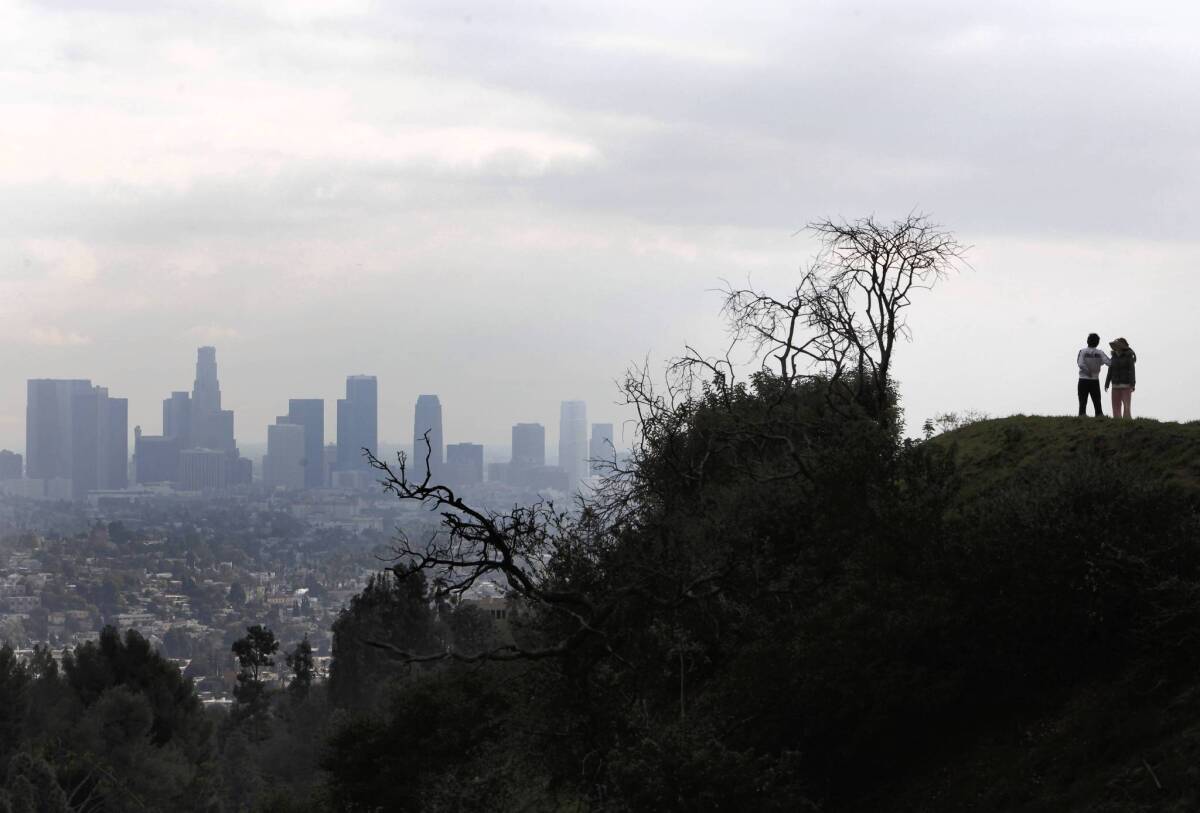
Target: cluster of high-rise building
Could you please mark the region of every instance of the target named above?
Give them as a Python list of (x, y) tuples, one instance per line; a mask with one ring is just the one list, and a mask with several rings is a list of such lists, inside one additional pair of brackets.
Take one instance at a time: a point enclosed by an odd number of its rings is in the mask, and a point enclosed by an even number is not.
[[(0, 450), (0, 481), (5, 481), (4, 492), (36, 497), (81, 499), (90, 492), (123, 489), (130, 485), (127, 399), (109, 397), (108, 390), (85, 380), (33, 379), (28, 382), (25, 456)], [(233, 411), (222, 408), (215, 347), (201, 347), (198, 351), (192, 391), (174, 391), (163, 401), (162, 434), (149, 436), (135, 426), (132, 477), (137, 484), (167, 484), (184, 491), (211, 491), (252, 483), (252, 462), (241, 456), (235, 439)], [(353, 374), (346, 379), (346, 396), (336, 402), (336, 443), (326, 445), (324, 401), (318, 398), (289, 399), (287, 412), (267, 428), (267, 451), (262, 462), (262, 481), (267, 487), (297, 490), (330, 487), (355, 489), (373, 484), (376, 478), (365, 453), (379, 451), (377, 377)], [(588, 477), (604, 473), (603, 461), (614, 459), (612, 424), (592, 424), (590, 441), (584, 401), (564, 401), (561, 406), (557, 466), (546, 465), (546, 428), (534, 422), (513, 425), (511, 460), (489, 465), (486, 478), (521, 489), (575, 491)], [(415, 403), (412, 448), (407, 471), (410, 480), (469, 485), (484, 482), (484, 447), (476, 442), (445, 443), (441, 402), (437, 394), (421, 394)]]
[(198, 349), (195, 378), (191, 392), (176, 391), (163, 401), (163, 434), (156, 436), (143, 435), (139, 426), (135, 430), (134, 469), (137, 483), (172, 483), (184, 490), (195, 491), (216, 490), (235, 485), (251, 483), (253, 466), (249, 460), (240, 456), (235, 437), (233, 412), (222, 408), (215, 347), (202, 347)]
[(128, 485), (128, 407), (126, 398), (110, 398), (107, 388), (93, 385), (89, 380), (32, 379), (27, 384), (27, 421), (25, 470), (28, 495), (61, 498), (81, 498), (89, 491), (104, 489), (122, 489)]

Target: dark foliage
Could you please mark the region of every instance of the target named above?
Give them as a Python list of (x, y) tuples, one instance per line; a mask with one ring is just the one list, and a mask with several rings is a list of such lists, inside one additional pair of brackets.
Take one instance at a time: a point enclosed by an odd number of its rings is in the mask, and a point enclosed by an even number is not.
[(61, 671), (47, 649), (36, 650), (27, 664), (17, 663), (9, 648), (0, 646), (0, 755), (6, 758), (7, 772), (0, 798), (0, 810), (6, 802), (13, 810), (98, 811), (140, 809), (208, 810), (215, 801), (211, 771), (211, 727), (191, 686), (175, 666), (155, 652), (141, 636), (130, 630), (122, 638), (114, 628), (105, 628), (97, 642), (84, 644), (65, 654)]
[(385, 571), (371, 577), (363, 591), (354, 597), (333, 626), (332, 662), (329, 680), (329, 691), (332, 702), (342, 708), (363, 710), (374, 707), (386, 693), (388, 684), (412, 670), (401, 668), (380, 649), (379, 644), (429, 651), (439, 646), (434, 627), (434, 615), (430, 605), (423, 574), (417, 573), (406, 579), (397, 579), (393, 573)]

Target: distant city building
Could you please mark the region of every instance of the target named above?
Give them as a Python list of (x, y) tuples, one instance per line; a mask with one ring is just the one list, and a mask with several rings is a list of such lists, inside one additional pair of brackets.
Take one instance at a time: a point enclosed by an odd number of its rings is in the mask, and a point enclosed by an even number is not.
[(354, 470), (347, 471), (334, 471), (331, 483), (333, 488), (354, 491), (365, 491), (377, 485), (377, 480), (370, 471)]
[(539, 423), (518, 423), (512, 427), (511, 436), (511, 465), (514, 467), (545, 466), (545, 428)]
[(558, 465), (567, 473), (568, 483), (568, 490), (574, 490), (580, 482), (588, 476), (588, 457), (586, 403), (582, 401), (565, 401), (561, 403), (558, 454)]
[(179, 457), (182, 450), (181, 440), (177, 437), (147, 436), (142, 434), (140, 427), (135, 427), (134, 466), (135, 481), (140, 484), (177, 482), (179, 475)]
[(239, 456), (227, 457), (227, 485), (231, 486), (246, 485), (250, 485), (253, 480), (253, 465), (251, 459)]
[(589, 444), (589, 459), (590, 473), (595, 476), (609, 473), (611, 465), (615, 459), (615, 448), (613, 443), (614, 427), (612, 423), (592, 423), (591, 428), (591, 436)]
[(263, 462), (264, 483), (269, 487), (282, 487), (290, 489), (301, 489), (305, 487), (306, 468), (305, 463), (306, 431), (304, 426), (290, 423), (279, 423), (268, 426), (268, 450)]
[[(252, 478), (252, 463), (247, 459), (241, 458), (236, 444), (234, 414), (231, 410), (222, 409), (222, 396), (219, 382), (215, 348), (210, 346), (198, 347), (193, 391), (174, 391), (163, 403), (163, 431), (161, 436), (142, 435), (135, 442), (135, 478), (139, 482), (172, 482), (186, 490), (198, 490), (192, 486), (203, 480), (202, 490), (249, 484)], [(188, 458), (189, 474), (185, 477), (183, 470), (184, 462), (182, 455), (184, 451), (219, 452), (225, 455), (224, 472), (220, 477), (211, 476), (207, 468), (199, 469), (201, 457)], [(172, 468), (172, 456), (178, 456), (174, 474), (166, 480), (157, 480)], [(203, 456), (203, 467), (211, 466), (210, 456)]]
[(488, 465), (488, 482), (499, 482), (517, 489), (532, 491), (540, 491), (551, 490), (565, 492), (569, 489), (566, 471), (557, 466), (546, 466), (516, 465), (512, 463), (496, 462)]
[(23, 460), (22, 455), (13, 452), (9, 450), (0, 450), (0, 480), (21, 479), (23, 475)]
[(221, 409), (221, 393), (217, 373), (216, 348), (205, 345), (197, 350), (196, 374), (190, 404), (190, 445), (197, 448), (216, 449), (233, 456), (237, 455), (234, 428), (234, 416), (232, 411)]
[(224, 489), (228, 485), (230, 469), (229, 456), (222, 450), (195, 448), (180, 451), (179, 488), (189, 491), (207, 491)]
[(378, 393), (376, 376), (354, 375), (346, 379), (346, 398), (337, 400), (337, 469), (341, 471), (368, 471), (371, 467), (361, 451), (365, 448), (374, 454), (378, 454)]
[(322, 459), (323, 481), (327, 486), (333, 484), (333, 474), (336, 470), (337, 462), (337, 448), (336, 444), (330, 443), (323, 446), (321, 458)]
[(303, 426), (305, 441), (304, 456), (304, 486), (308, 488), (320, 488), (326, 484), (323, 452), (324, 448), (324, 401), (320, 399), (289, 399), (288, 423)]
[(91, 392), (91, 382), (86, 380), (32, 379), (27, 382), (26, 453), (26, 476), (32, 479), (71, 478), (74, 466), (72, 450), (72, 407), (75, 396)]
[(181, 448), (190, 448), (194, 445), (192, 441), (191, 418), (191, 398), (189, 393), (185, 391), (174, 391), (169, 398), (163, 400), (163, 428), (162, 437), (176, 438)]
[(446, 461), (444, 465), (443, 479), (448, 483), (454, 485), (467, 485), (481, 483), (483, 479), (484, 465), (484, 448), (481, 444), (467, 443), (459, 443), (446, 445)]
[(568, 474), (561, 467), (545, 465), (545, 428), (539, 423), (518, 423), (512, 427), (512, 457), (509, 463), (495, 463), (488, 466), (488, 480), (503, 482), (516, 488), (538, 491), (547, 490), (567, 491), (569, 486)]
[[(0, 493), (9, 496), (18, 496), (27, 500), (39, 500), (54, 499), (47, 495), (47, 481), (41, 480), (0, 480)], [(66, 483), (64, 499), (71, 500), (71, 480), (55, 480), (49, 482)]]
[(128, 409), (126, 399), (109, 397), (107, 388), (91, 386), (88, 380), (33, 379), (28, 382), (27, 397), (26, 451), (29, 457), (26, 473), (30, 478), (43, 480), (64, 479), (71, 481), (71, 497), (83, 499), (89, 490), (126, 488), (128, 484)]
[[(414, 416), (413, 445), (409, 478), (418, 482), (423, 480), (426, 474), (426, 460), (428, 459), (429, 469), (434, 480), (441, 476), (441, 468), (443, 464), (443, 439), (442, 410), (439, 398), (434, 394), (422, 394), (417, 399)], [(428, 445), (426, 441), (426, 433), (428, 438)]]
[(96, 387), (98, 444), (97, 477), (97, 488), (104, 490), (118, 490), (127, 488), (129, 484), (129, 445), (128, 402), (127, 398), (110, 398), (106, 388)]

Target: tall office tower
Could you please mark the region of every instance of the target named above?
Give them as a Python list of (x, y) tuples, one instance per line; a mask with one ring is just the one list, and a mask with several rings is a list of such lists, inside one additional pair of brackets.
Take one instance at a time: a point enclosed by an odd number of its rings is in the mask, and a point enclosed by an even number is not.
[(195, 380), (190, 402), (191, 446), (219, 450), (236, 457), (237, 451), (234, 435), (234, 417), (232, 411), (221, 409), (221, 393), (217, 374), (216, 351), (214, 347), (207, 346), (198, 348)]
[(134, 472), (135, 482), (140, 484), (153, 483), (168, 483), (177, 481), (179, 473), (179, 457), (181, 449), (181, 440), (176, 437), (142, 435), (140, 425), (135, 430)]
[(23, 472), (23, 460), (22, 455), (13, 452), (9, 450), (0, 450), (0, 480), (8, 480), (21, 479)]
[(72, 497), (83, 498), (89, 490), (126, 488), (128, 481), (128, 435), (126, 399), (110, 398), (105, 387), (92, 387), (88, 380), (33, 379), (28, 382), (26, 451), (28, 455), (27, 476), (33, 479), (70, 479)]
[(325, 445), (322, 451), (322, 463), (323, 481), (326, 486), (331, 486), (333, 482), (333, 472), (337, 470), (337, 446), (333, 443)]
[(511, 438), (512, 455), (511, 460), (511, 466), (516, 467), (545, 466), (545, 431), (543, 425), (535, 423), (518, 423), (512, 427)]
[(615, 448), (613, 443), (614, 431), (613, 423), (592, 423), (591, 428), (591, 436), (589, 444), (589, 455), (590, 474), (595, 475), (603, 475), (610, 472), (611, 466), (615, 459)]
[(269, 488), (282, 487), (290, 489), (304, 489), (306, 478), (305, 456), (306, 452), (306, 431), (303, 425), (281, 422), (268, 426), (268, 449), (263, 466), (264, 482)]
[(445, 446), (446, 458), (444, 466), (444, 479), (455, 485), (474, 484), (483, 482), (484, 454), (484, 447), (480, 444), (468, 443), (458, 443)]
[(128, 398), (108, 398), (106, 388), (104, 392), (107, 408), (107, 417), (108, 431), (107, 444), (101, 464), (101, 488), (110, 489), (126, 489), (129, 484), (129, 460)]
[(107, 387), (94, 387), (89, 390), (79, 392), (73, 396), (71, 422), (72, 492), (75, 499), (83, 499), (90, 490), (124, 489), (128, 484), (128, 411), (126, 398), (109, 398)]
[(322, 488), (326, 483), (324, 471), (323, 455), (324, 443), (324, 403), (322, 399), (290, 399), (288, 416), (286, 422), (302, 426), (305, 434), (304, 467), (304, 486), (310, 488)]
[(378, 453), (378, 393), (376, 376), (354, 375), (346, 378), (346, 398), (337, 400), (337, 469), (341, 471), (361, 470), (368, 471), (371, 467), (361, 452), (364, 447), (374, 454)]
[(163, 426), (162, 437), (177, 438), (181, 449), (193, 447), (191, 425), (191, 397), (187, 391), (174, 391), (169, 398), (163, 400)]
[[(422, 481), (426, 474), (426, 463), (427, 455), (432, 479), (436, 480), (440, 476), (443, 463), (443, 442), (442, 411), (439, 396), (432, 394), (424, 394), (419, 396), (415, 407), (413, 437), (413, 447), (410, 477), (418, 482)], [(426, 443), (425, 433), (428, 433), (428, 447)]]
[(225, 453), (218, 450), (195, 448), (182, 451), (179, 456), (179, 487), (191, 491), (204, 491), (224, 489), (227, 485), (230, 471), (230, 457)]
[(203, 414), (208, 414), (220, 411), (221, 407), (221, 395), (217, 371), (216, 352), (215, 347), (209, 346), (199, 347), (197, 353), (196, 372), (192, 394), (192, 401), (196, 411)]
[(582, 401), (562, 401), (560, 411), (560, 423), (558, 453), (558, 464), (567, 474), (568, 490), (573, 490), (588, 474), (588, 461), (586, 403)]
[(71, 478), (73, 466), (72, 441), (72, 407), (75, 396), (91, 392), (91, 382), (87, 380), (30, 379), (27, 383), (26, 452), (26, 477), (33, 479)]

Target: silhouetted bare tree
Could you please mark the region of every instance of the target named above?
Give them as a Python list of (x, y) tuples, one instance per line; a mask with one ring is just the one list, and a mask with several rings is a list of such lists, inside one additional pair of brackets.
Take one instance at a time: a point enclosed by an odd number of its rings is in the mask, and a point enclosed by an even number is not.
[(832, 395), (846, 384), (859, 404), (876, 420), (890, 421), (892, 366), (897, 338), (908, 337), (907, 312), (916, 291), (928, 289), (963, 263), (965, 249), (953, 235), (923, 215), (913, 214), (889, 224), (869, 217), (851, 221), (827, 219), (810, 224), (807, 229), (821, 241), (822, 249), (788, 297), (780, 298), (755, 288), (726, 287), (724, 308), (736, 340), (750, 340), (763, 360), (764, 369), (775, 369), (782, 381), (793, 382), (810, 371), (827, 379)]

